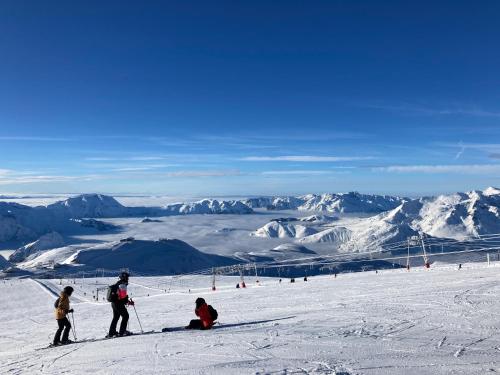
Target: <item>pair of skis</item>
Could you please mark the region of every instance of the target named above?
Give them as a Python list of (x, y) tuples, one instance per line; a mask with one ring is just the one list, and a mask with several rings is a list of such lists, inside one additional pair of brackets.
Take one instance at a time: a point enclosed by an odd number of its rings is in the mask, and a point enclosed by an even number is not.
[(65, 344), (55, 345), (51, 344), (45, 347), (35, 349), (36, 351), (69, 346), (76, 344), (79, 344), (93, 342), (97, 342), (101, 341), (108, 340), (123, 338), (133, 336), (138, 336), (156, 333), (161, 333), (153, 330), (150, 331), (146, 331), (139, 333), (133, 333), (128, 335), (108, 337), (100, 338), (88, 339), (73, 341), (69, 343)]

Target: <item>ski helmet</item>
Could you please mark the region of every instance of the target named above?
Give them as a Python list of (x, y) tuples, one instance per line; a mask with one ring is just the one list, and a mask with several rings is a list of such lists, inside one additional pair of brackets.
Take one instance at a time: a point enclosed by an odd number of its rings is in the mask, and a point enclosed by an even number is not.
[(121, 272), (119, 276), (119, 279), (122, 281), (128, 281), (129, 277), (129, 273), (125, 272)]
[(196, 306), (199, 307), (206, 303), (206, 301), (202, 298), (197, 298), (195, 302)]
[(68, 296), (72, 296), (71, 295), (74, 290), (71, 286), (66, 286), (63, 290), (65, 294), (67, 294)]

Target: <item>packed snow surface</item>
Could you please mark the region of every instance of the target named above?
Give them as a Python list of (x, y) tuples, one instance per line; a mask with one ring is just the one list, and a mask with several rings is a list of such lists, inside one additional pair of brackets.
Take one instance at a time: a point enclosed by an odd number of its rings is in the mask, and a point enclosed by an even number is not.
[[(0, 320), (3, 326), (0, 341), (0, 374), (40, 373), (47, 374), (237, 374), (358, 374), (374, 375), (487, 374), (500, 372), (499, 266), (463, 265), (462, 271), (450, 266), (440, 268), (384, 271), (377, 274), (370, 272), (332, 276), (310, 277), (308, 283), (300, 280), (291, 285), (286, 279), (280, 284), (277, 279), (261, 279), (258, 287), (254, 279), (247, 279), (247, 289), (233, 288), (240, 278), (226, 277), (217, 279), (217, 292), (209, 291), (210, 278), (193, 277), (182, 280), (168, 278), (131, 278), (129, 293), (136, 302), (136, 308), (144, 330), (155, 330), (152, 334), (104, 340), (111, 318), (111, 306), (102, 300), (102, 291), (97, 302), (94, 297), (97, 287), (106, 287), (113, 279), (77, 279), (72, 297), (77, 337), (85, 342), (39, 351), (49, 343), (57, 327), (52, 311), (55, 294), (71, 280), (6, 280), (0, 282)], [(194, 316), (194, 302), (197, 297), (203, 297), (218, 310), (220, 326), (208, 331), (186, 331), (182, 329)], [(140, 332), (135, 312), (129, 308), (131, 331)], [(160, 333), (163, 327), (169, 327), (172, 332)]]

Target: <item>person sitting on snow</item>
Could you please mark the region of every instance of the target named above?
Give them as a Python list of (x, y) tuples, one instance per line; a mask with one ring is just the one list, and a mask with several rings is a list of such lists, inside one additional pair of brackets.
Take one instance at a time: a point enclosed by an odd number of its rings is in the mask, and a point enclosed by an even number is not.
[[(70, 309), (70, 305), (69, 298), (74, 290), (71, 286), (66, 286), (60, 294), (60, 297), (56, 301), (54, 305), (55, 309), (55, 314), (58, 325), (58, 328), (54, 337), (53, 344), (55, 346), (68, 344), (72, 342), (68, 337), (71, 327), (70, 323), (66, 316), (68, 313), (73, 312), (73, 309)], [(61, 334), (64, 328), (64, 331), (61, 342)]]
[(218, 315), (216, 310), (211, 306), (207, 305), (206, 301), (202, 298), (197, 298), (195, 302), (196, 306), (195, 313), (200, 319), (195, 319), (190, 321), (189, 325), (184, 328), (188, 329), (203, 329), (201, 330), (211, 329)]

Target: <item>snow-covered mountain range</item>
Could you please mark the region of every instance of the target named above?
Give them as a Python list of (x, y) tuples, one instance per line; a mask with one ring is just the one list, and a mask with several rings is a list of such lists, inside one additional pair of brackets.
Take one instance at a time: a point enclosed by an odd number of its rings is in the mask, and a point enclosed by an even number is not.
[(290, 210), (315, 211), (337, 213), (376, 213), (386, 211), (394, 208), (401, 204), (405, 199), (398, 197), (382, 195), (368, 195), (355, 192), (348, 193), (328, 194), (311, 194), (295, 197), (272, 197), (268, 198), (262, 197), (243, 200), (243, 203), (253, 208), (266, 208), (270, 210)]
[[(483, 191), (474, 191), (414, 199), (353, 193), (339, 194), (309, 195), (298, 197), (278, 197), (223, 201), (207, 199), (198, 202), (173, 204), (161, 207), (125, 207), (112, 197), (89, 193), (45, 206), (31, 207), (13, 203), (0, 202), (0, 242), (11, 241), (23, 242), (9, 259), (14, 263), (29, 268), (63, 263), (69, 266), (76, 264), (102, 268), (125, 267), (131, 261), (145, 272), (161, 272), (175, 273), (175, 268), (191, 270), (227, 264), (236, 260), (281, 259), (285, 257), (299, 257), (308, 251), (358, 253), (382, 250), (411, 236), (423, 234), (428, 238), (466, 240), (487, 234), (500, 233), (500, 189), (490, 188)], [(153, 234), (160, 233), (172, 223), (170, 216), (184, 235), (182, 239), (188, 242), (199, 234), (189, 232), (192, 219), (183, 216), (196, 214), (225, 214), (230, 215), (251, 214), (259, 224), (251, 229), (231, 226), (233, 216), (206, 220), (208, 228), (215, 222), (220, 222), (219, 229), (206, 231), (210, 252), (228, 255), (238, 252), (234, 257), (218, 257), (202, 253), (186, 243), (168, 242), (151, 239)], [(229, 240), (242, 245), (233, 252), (218, 252), (217, 247)], [(146, 239), (116, 243), (124, 230), (123, 237), (146, 233)], [(275, 209), (297, 210), (293, 216), (272, 217)], [(78, 237), (91, 235), (91, 241), (83, 244)], [(130, 226), (134, 217), (145, 218), (136, 221), (143, 226)], [(196, 246), (204, 249), (204, 243), (197, 238)], [(318, 210), (317, 214), (302, 215), (310, 210)], [(93, 218), (109, 218), (110, 223)], [(118, 261), (123, 253), (126, 263)], [(175, 230), (168, 235), (176, 239)], [(325, 215), (324, 212), (333, 212), (338, 215)], [(116, 217), (125, 218), (116, 224)], [(268, 216), (270, 222), (261, 221)], [(150, 219), (162, 216), (161, 220)], [(103, 243), (96, 247), (94, 242)], [(263, 206), (272, 210), (262, 210)], [(173, 260), (179, 258), (179, 263)]]
[(0, 242), (15, 240), (20, 241), (36, 240), (39, 236), (56, 230), (61, 233), (75, 231), (78, 227), (93, 228), (102, 231), (114, 229), (110, 225), (93, 219), (83, 219), (87, 218), (105, 218), (178, 215), (197, 214), (248, 214), (254, 212), (251, 208), (238, 201), (203, 200), (198, 202), (183, 204), (175, 204), (162, 207), (125, 207), (112, 197), (99, 194), (84, 194), (51, 204), (47, 206), (41, 206), (33, 207), (10, 202), (0, 202)]
[(253, 235), (258, 237), (273, 238), (297, 238), (300, 244), (329, 242), (341, 251), (351, 251), (362, 252), (380, 249), (386, 245), (406, 240), (408, 237), (423, 234), (429, 237), (453, 239), (460, 241), (487, 234), (500, 233), (500, 189), (490, 188), (483, 191), (476, 191), (401, 201), (397, 207), (373, 216), (352, 221), (348, 224), (331, 222), (319, 225), (309, 224), (303, 218), (301, 224), (294, 224), (294, 218), (284, 218), (279, 221), (272, 221), (255, 231)]

